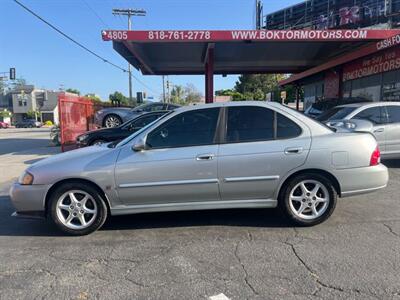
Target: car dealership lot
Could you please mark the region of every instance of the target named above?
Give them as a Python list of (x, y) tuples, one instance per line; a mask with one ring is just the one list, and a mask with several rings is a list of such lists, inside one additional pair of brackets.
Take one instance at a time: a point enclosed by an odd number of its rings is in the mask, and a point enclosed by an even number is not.
[(400, 299), (400, 198), (399, 194), (400, 172), (400, 161), (386, 162), (390, 169), (390, 182), (387, 189), (371, 194), (339, 200), (337, 209), (327, 222), (312, 228), (292, 228), (276, 210), (249, 210), (207, 211), (149, 214), (115, 217), (100, 230), (91, 235), (82, 237), (66, 237), (45, 221), (13, 219), (10, 215), (13, 211), (7, 192), (9, 185), (27, 165), (43, 157), (58, 152), (57, 148), (47, 146), (49, 131), (21, 129), (0, 133), (0, 299), (21, 298), (61, 298), (84, 299), (102, 298), (143, 299), (204, 299), (222, 293), (231, 299), (317, 298)]

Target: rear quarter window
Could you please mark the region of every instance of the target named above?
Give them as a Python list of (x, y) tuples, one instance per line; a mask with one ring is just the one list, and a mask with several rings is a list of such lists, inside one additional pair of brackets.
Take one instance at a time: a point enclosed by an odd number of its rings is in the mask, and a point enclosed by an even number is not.
[(277, 118), (276, 122), (277, 126), (277, 131), (276, 135), (277, 139), (287, 139), (294, 138), (302, 134), (302, 128), (293, 121), (283, 115), (279, 113), (277, 113)]

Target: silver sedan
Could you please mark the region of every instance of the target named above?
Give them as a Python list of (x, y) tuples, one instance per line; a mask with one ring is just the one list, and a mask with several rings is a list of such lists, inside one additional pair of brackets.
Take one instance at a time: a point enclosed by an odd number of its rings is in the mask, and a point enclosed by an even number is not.
[(294, 224), (305, 226), (315, 225), (327, 219), (334, 210), (338, 196), (343, 197), (374, 191), (386, 187), (388, 180), (388, 172), (386, 167), (380, 163), (380, 153), (375, 139), (370, 133), (357, 133), (337, 132), (295, 111), (276, 103), (248, 102), (233, 102), (181, 108), (166, 115), (121, 142), (85, 148), (53, 156), (36, 163), (27, 169), (9, 191), (18, 216), (38, 216), (50, 218), (63, 232), (75, 235), (88, 234), (100, 228), (108, 216), (148, 212), (240, 208), (273, 208), (279, 206)]

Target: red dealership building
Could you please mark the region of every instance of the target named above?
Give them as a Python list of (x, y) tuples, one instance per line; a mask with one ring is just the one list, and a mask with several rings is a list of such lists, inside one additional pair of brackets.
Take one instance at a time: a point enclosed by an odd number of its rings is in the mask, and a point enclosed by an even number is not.
[[(314, 102), (329, 98), (363, 97), (375, 101), (400, 101), (400, 35), (395, 35), (389, 38), (367, 45), (357, 46), (327, 60), (322, 64), (297, 73), (280, 83), (283, 87), (290, 84), (303, 88), (305, 108)], [(334, 0), (317, 0), (315, 1), (305, 1), (298, 4), (267, 15), (264, 29), (270, 30), (317, 29), (323, 30), (342, 29), (362, 29), (383, 30), (400, 28), (400, 0), (380, 0), (376, 1), (366, 0), (360, 1)]]

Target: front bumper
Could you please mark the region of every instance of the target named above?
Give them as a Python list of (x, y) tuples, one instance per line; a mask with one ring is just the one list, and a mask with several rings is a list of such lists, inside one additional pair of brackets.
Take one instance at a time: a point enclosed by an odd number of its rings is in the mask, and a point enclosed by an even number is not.
[(18, 183), (14, 183), (11, 187), (9, 192), (12, 203), (16, 210), (16, 215), (21, 216), (28, 216), (32, 215), (35, 216), (39, 215), (44, 215), (45, 209), (45, 198), (48, 191), (51, 185), (22, 185)]
[(344, 197), (368, 193), (384, 188), (387, 186), (389, 179), (389, 173), (387, 167), (380, 163), (379, 165), (367, 167), (337, 170), (333, 173), (340, 183), (341, 189), (341, 196)]

